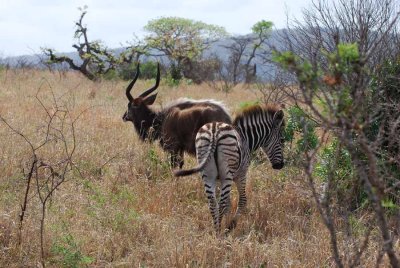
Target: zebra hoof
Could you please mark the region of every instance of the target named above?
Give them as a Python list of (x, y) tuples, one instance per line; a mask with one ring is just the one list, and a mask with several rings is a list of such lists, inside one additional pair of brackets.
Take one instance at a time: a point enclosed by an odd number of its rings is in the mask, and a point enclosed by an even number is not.
[(235, 219), (233, 219), (228, 226), (226, 233), (228, 233), (234, 229), (237, 225), (237, 220)]

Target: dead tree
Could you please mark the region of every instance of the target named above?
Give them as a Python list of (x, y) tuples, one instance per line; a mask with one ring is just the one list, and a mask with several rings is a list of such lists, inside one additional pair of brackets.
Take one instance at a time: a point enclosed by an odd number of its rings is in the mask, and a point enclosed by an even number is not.
[(145, 53), (146, 47), (139, 42), (134, 44), (130, 44), (123, 52), (118, 55), (113, 51), (104, 46), (101, 41), (95, 40), (94, 42), (89, 40), (87, 27), (83, 23), (84, 16), (88, 13), (84, 7), (79, 19), (75, 24), (76, 28), (74, 36), (78, 43), (72, 45), (72, 47), (76, 49), (80, 58), (81, 62), (78, 63), (68, 56), (57, 55), (53, 49), (47, 48), (42, 49), (43, 53), (48, 57), (48, 64), (55, 64), (66, 63), (73, 70), (81, 72), (84, 76), (93, 81), (100, 79), (104, 75), (111, 71), (116, 69), (120, 64), (129, 64), (133, 62), (138, 61), (139, 57)]

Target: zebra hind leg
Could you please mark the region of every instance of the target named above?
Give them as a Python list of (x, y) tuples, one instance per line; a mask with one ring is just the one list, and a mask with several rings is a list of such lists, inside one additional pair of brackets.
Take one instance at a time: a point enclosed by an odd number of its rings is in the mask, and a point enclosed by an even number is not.
[(233, 182), (232, 176), (228, 175), (229, 176), (221, 176), (221, 186), (219, 206), (219, 221), (221, 225), (222, 221), (223, 216), (229, 213), (231, 206), (230, 194), (232, 185), (232, 180)]
[(216, 180), (217, 176), (216, 167), (214, 170), (209, 168), (207, 170), (203, 171), (202, 177), (203, 179), (205, 190), (206, 195), (208, 200), (208, 203), (212, 218), (213, 218), (213, 222), (216, 233), (219, 234), (220, 232), (221, 227), (221, 223), (219, 219), (219, 208), (218, 203), (216, 197)]
[(246, 190), (246, 179), (245, 177), (242, 179), (240, 179), (236, 181), (238, 192), (239, 197), (237, 209), (235, 214), (233, 218), (229, 224), (227, 233), (234, 229), (236, 227), (238, 219), (241, 214), (245, 212), (247, 203)]

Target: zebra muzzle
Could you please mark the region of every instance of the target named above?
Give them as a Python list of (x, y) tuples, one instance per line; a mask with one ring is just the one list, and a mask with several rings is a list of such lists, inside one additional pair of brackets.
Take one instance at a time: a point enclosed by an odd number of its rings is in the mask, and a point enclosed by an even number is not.
[(279, 163), (275, 163), (272, 165), (273, 169), (282, 169), (284, 166), (284, 162), (277, 162)]

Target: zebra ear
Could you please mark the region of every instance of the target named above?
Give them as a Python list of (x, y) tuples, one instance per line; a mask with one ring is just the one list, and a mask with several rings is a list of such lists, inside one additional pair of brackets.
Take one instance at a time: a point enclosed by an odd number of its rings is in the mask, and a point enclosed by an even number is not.
[(274, 127), (279, 127), (282, 123), (284, 115), (283, 111), (281, 110), (280, 110), (276, 112), (275, 113), (273, 117), (273, 123)]

